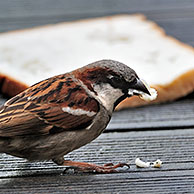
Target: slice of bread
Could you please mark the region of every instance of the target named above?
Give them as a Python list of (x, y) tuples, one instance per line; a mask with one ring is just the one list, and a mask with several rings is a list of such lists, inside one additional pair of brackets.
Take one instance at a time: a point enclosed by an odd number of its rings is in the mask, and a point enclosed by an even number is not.
[[(182, 43), (171, 37), (166, 36), (165, 32), (154, 23), (148, 20), (142, 15), (118, 15), (120, 16), (104, 17), (95, 19), (91, 19), (73, 22), (69, 22), (26, 30), (4, 33), (0, 34), (0, 74), (1, 92), (10, 96), (12, 96), (23, 90), (27, 87), (41, 80), (55, 75), (64, 73), (72, 70), (92, 62), (103, 59), (110, 59), (117, 60), (126, 64), (133, 68), (141, 78), (145, 79), (147, 83), (157, 89), (158, 93), (158, 99), (151, 103), (156, 103), (170, 101), (186, 95), (194, 90), (194, 51), (192, 47)], [(118, 106), (118, 109), (134, 106), (143, 105), (149, 103), (135, 97), (126, 100)]]

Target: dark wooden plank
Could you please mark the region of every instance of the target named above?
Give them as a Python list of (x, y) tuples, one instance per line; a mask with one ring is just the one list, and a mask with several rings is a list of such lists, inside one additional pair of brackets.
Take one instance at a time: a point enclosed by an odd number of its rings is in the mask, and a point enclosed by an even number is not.
[[(60, 176), (60, 175), (46, 177), (44, 176), (32, 177), (28, 177), (13, 179), (5, 179), (1, 180), (1, 184), (6, 186), (4, 188), (0, 186), (1, 188), (0, 193), (13, 193), (51, 193), (75, 193), (86, 194), (101, 193), (105, 194), (126, 193), (161, 193), (166, 194), (171, 193), (193, 193), (193, 177), (191, 174), (189, 175), (184, 171), (177, 172), (174, 177), (170, 177), (164, 173), (162, 173), (155, 171), (155, 176), (153, 177), (151, 172), (143, 173), (130, 173), (126, 174), (98, 175), (85, 175), (81, 176), (67, 175)], [(194, 173), (192, 170), (191, 173)]]
[(113, 117), (108, 127), (109, 130), (121, 130), (126, 129), (126, 130), (149, 129), (159, 129), (164, 128), (162, 129), (171, 128), (181, 128), (190, 127), (194, 126), (194, 99), (190, 98), (192, 99), (186, 99), (169, 103), (157, 105), (148, 106), (135, 108), (123, 110), (122, 111), (114, 112)]
[[(190, 42), (194, 41), (193, 33), (192, 33), (194, 30), (194, 17), (192, 18), (176, 19), (176, 20), (169, 18), (171, 19), (165, 20), (153, 19), (157, 24), (165, 30), (167, 34), (172, 36), (180, 40), (181, 41), (185, 42), (190, 44)], [(149, 18), (152, 19), (152, 17)], [(191, 26), (191, 27), (188, 26), (192, 25)], [(194, 9), (193, 12), (194, 14)]]
[[(118, 193), (119, 191), (122, 193), (130, 192), (135, 193), (141, 193), (145, 191), (144, 193), (169, 193), (194, 192), (193, 188), (194, 182), (194, 173), (193, 158), (194, 152), (193, 148), (194, 142), (194, 129), (188, 130), (149, 131), (139, 132), (115, 133), (110, 133), (102, 134), (98, 139), (82, 148), (67, 155), (66, 158), (75, 160), (93, 162), (100, 164), (108, 162), (130, 162), (132, 168), (130, 169), (121, 170), (121, 173), (108, 175), (76, 174), (70, 172), (65, 174), (63, 172), (63, 168), (57, 166), (50, 162), (32, 163), (25, 163), (25, 160), (5, 155), (6, 154), (1, 155), (0, 164), (0, 193), (24, 193), (28, 191), (28, 193), (59, 193), (66, 191), (68, 193)], [(136, 168), (134, 164), (135, 157), (140, 157), (145, 160), (152, 161), (159, 158), (164, 162), (163, 167), (159, 169), (150, 168), (142, 169)]]
[(11, 0), (5, 0), (7, 1), (0, 0), (0, 18), (12, 18), (21, 17), (40, 16), (38, 17), (47, 16), (53, 16), (65, 14), (72, 14), (72, 13), (80, 15), (83, 13), (90, 13), (91, 15), (94, 13), (98, 13), (129, 12), (140, 11), (138, 12), (153, 10), (160, 10), (183, 9), (187, 9), (194, 8), (194, 4), (192, 0), (177, 1), (177, 0), (146, 0), (143, 1), (139, 0), (105, 0), (107, 1), (101, 0), (96, 1), (84, 0), (73, 0), (69, 1), (57, 0), (54, 2), (51, 0), (28, 1), (22, 0), (13, 1)]

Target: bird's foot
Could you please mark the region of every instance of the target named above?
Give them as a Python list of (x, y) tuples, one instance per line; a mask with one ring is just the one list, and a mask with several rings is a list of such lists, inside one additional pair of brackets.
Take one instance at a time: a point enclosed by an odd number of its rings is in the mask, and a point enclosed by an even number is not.
[(119, 168), (126, 166), (129, 168), (130, 168), (129, 164), (125, 163), (119, 163), (115, 165), (113, 163), (109, 163), (102, 166), (94, 164), (81, 162), (69, 161), (64, 161), (63, 164), (64, 166), (68, 166), (72, 167), (78, 171), (85, 172), (89, 173), (87, 172), (98, 173), (115, 173), (120, 172), (116, 169)]
[(87, 172), (100, 173), (115, 173), (120, 172), (116, 169), (119, 168), (121, 168), (125, 166), (129, 167), (128, 168), (130, 167), (129, 164), (125, 163), (119, 163), (115, 165), (111, 163), (107, 163), (109, 164), (106, 164), (102, 166), (93, 164), (90, 167), (80, 168), (77, 169), (83, 172)]

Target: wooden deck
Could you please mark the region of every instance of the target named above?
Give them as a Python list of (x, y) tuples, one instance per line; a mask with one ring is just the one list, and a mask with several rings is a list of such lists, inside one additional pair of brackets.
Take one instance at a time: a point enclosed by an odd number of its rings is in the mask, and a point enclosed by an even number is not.
[[(194, 193), (194, 97), (191, 95), (188, 97), (172, 103), (137, 108), (115, 112), (110, 124), (104, 134), (93, 142), (67, 155), (67, 159), (90, 162), (101, 164), (111, 162), (128, 162), (132, 165), (130, 169), (120, 169), (120, 173), (114, 174), (75, 174), (70, 170), (64, 173), (64, 168), (57, 166), (51, 162), (29, 163), (22, 159), (10, 156), (4, 154), (0, 155), (0, 193), (5, 194), (10, 193), (14, 194), (23, 193), (33, 194), (46, 193), (72, 193), (89, 194), (97, 193), (108, 194), (117, 193), (121, 194), (130, 193)], [(77, 1), (73, 0), (69, 1), (57, 0), (26, 1), (22, 0), (16, 1), (8, 0), (6, 1), (0, 0), (0, 32), (11, 30), (58, 22), (105, 15), (110, 15), (120, 13), (143, 13), (150, 19), (155, 21), (166, 30), (167, 34), (172, 35), (184, 42), (194, 46), (194, 0), (143, 0), (100, 0), (96, 1), (84, 0)], [(153, 161), (159, 158), (163, 161), (163, 165), (161, 169), (149, 168), (140, 169), (135, 166), (134, 161), (137, 156), (146, 161)], [(0, 97), (0, 105), (4, 101), (3, 97)]]

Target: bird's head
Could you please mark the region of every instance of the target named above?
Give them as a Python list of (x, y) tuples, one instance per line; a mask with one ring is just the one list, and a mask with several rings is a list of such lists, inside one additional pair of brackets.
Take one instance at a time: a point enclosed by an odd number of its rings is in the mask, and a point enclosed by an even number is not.
[(111, 111), (123, 100), (128, 97), (135, 95), (141, 96), (146, 95), (148, 96), (151, 95), (149, 89), (141, 80), (133, 69), (122, 63), (116, 61), (110, 60), (101, 60), (88, 65), (75, 71), (75, 75), (87, 88), (95, 97), (97, 99), (105, 106), (107, 110)]

